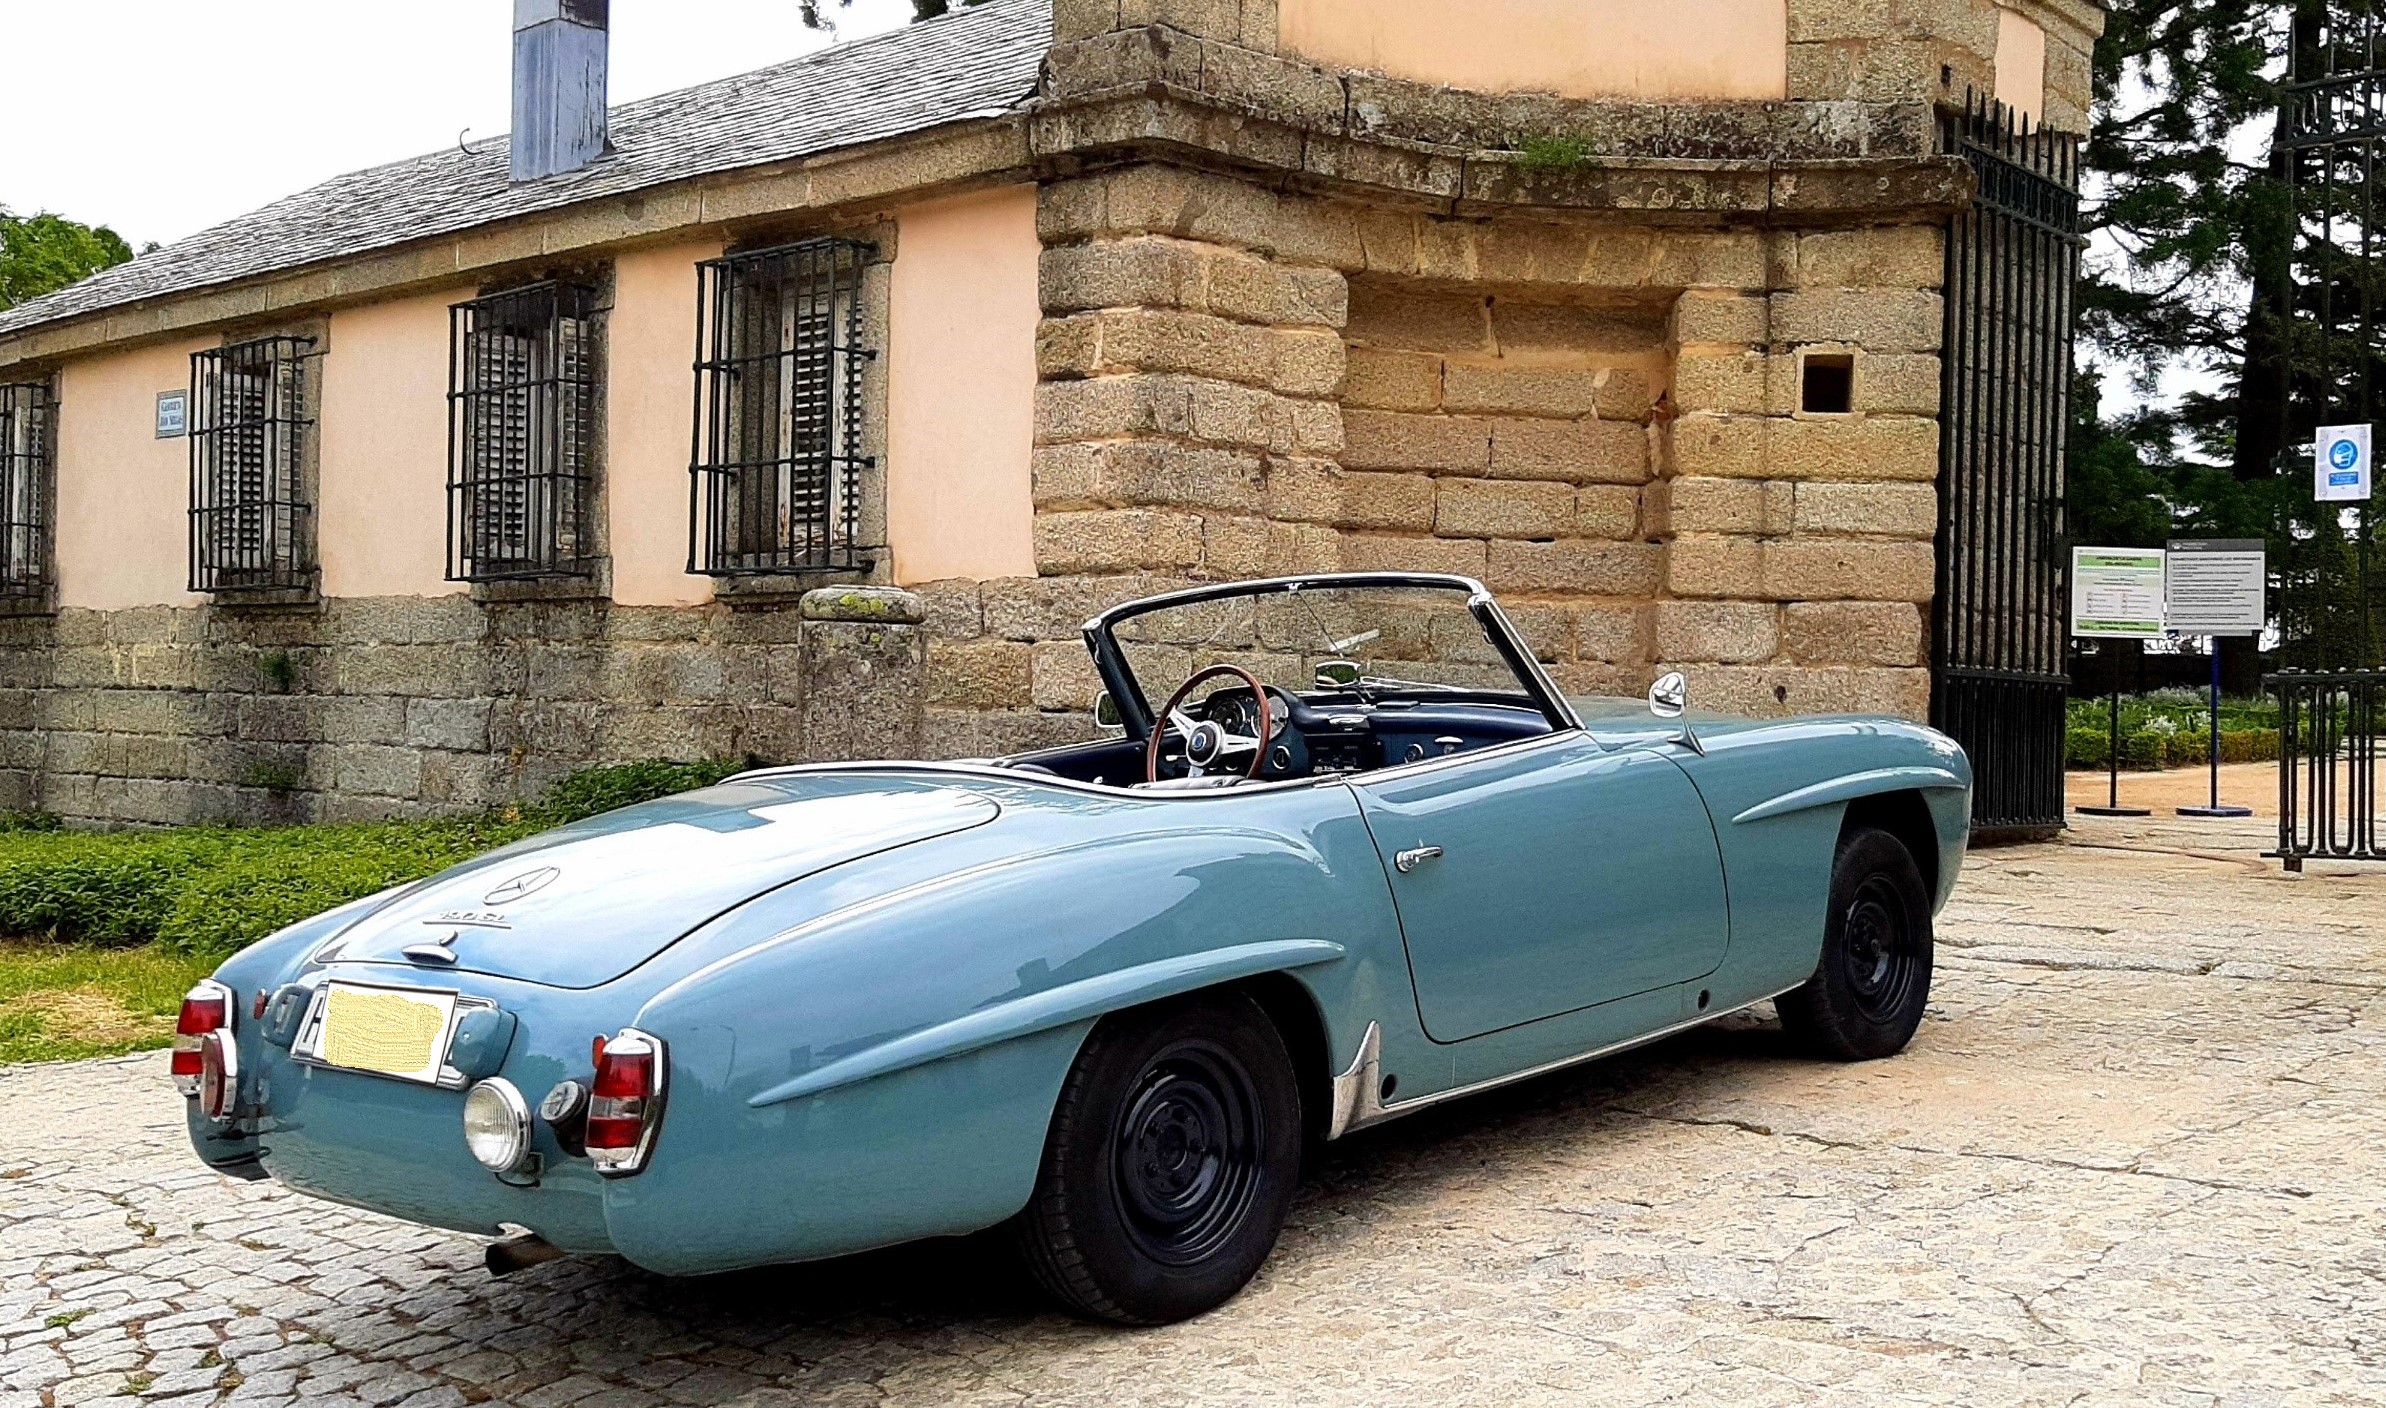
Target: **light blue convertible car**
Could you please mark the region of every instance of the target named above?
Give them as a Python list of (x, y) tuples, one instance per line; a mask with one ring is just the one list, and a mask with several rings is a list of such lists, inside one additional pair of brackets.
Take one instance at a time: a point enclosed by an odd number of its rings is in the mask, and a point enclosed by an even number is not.
[(1965, 853), (1970, 770), (1960, 749), (1933, 730), (1886, 718), (1723, 719), (1686, 714), (1678, 675), (1633, 703), (1562, 697), (1530, 643), (1571, 627), (1560, 606), (1518, 605), (1515, 623), (1478, 583), (1442, 576), (1343, 574), (1209, 587), (1135, 602), (1088, 623), (1104, 738), (1008, 760), (784, 767), (570, 826), (297, 925), (238, 954), (187, 999), (173, 1060), (197, 1153), (213, 1168), (438, 1226), (491, 1235), (494, 1270), (560, 1254), (614, 1254), (666, 1275), (799, 1262), (1007, 1224), (1037, 1281), (1079, 1314), (1138, 1325), (1197, 1315), (1236, 1294), (1275, 1244), (1309, 1147), (1382, 1121), (1660, 1037), (1771, 998), (1803, 1047), (1840, 1061), (1892, 1055), (1916, 1032), (1932, 975), (1932, 925)]

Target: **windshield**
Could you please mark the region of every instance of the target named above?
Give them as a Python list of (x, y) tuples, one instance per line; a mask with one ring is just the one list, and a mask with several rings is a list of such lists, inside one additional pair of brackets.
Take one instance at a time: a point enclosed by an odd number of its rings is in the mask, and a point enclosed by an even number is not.
[(1469, 606), (1469, 593), (1456, 587), (1314, 586), (1162, 607), (1118, 621), (1113, 635), (1149, 708), (1157, 710), (1197, 672), (1219, 663), (1240, 666), (1267, 684), (1292, 692), (1346, 694), (1359, 698), (1490, 698), (1532, 706), (1532, 697)]

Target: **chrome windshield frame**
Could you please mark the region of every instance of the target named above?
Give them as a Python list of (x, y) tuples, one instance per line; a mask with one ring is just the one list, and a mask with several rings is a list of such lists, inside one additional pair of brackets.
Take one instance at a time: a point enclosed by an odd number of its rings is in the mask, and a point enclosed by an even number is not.
[(1102, 683), (1117, 704), (1129, 739), (1147, 740), (1153, 725), (1153, 710), (1115, 637), (1119, 624), (1162, 610), (1248, 596), (1289, 595), (1308, 590), (1351, 589), (1431, 589), (1464, 593), (1469, 610), (1519, 682), (1523, 692), (1557, 732), (1579, 731), (1583, 726), (1487, 587), (1475, 579), (1454, 575), (1383, 572), (1352, 572), (1318, 574), (1215, 584), (1143, 598), (1110, 609), (1086, 622), (1082, 633)]

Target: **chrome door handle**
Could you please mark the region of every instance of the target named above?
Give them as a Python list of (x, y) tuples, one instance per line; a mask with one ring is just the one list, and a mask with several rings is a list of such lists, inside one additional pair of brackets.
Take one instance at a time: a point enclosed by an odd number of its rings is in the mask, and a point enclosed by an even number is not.
[(1427, 861), (1441, 858), (1444, 854), (1444, 848), (1437, 846), (1422, 846), (1399, 852), (1395, 858), (1396, 869), (1402, 874), (1409, 874)]

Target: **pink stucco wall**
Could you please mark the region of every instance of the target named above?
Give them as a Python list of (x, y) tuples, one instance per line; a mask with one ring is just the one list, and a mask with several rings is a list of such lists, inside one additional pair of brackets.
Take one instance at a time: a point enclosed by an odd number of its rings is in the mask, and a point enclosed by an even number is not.
[(1280, 0), (1282, 47), (1330, 66), (1380, 71), (1398, 77), (1494, 92), (1540, 91), (1581, 98), (1611, 97), (1659, 100), (1783, 98), (1787, 92), (1787, 0), (1473, 0), (1458, 6), (1443, 0)]
[(190, 354), (218, 341), (207, 337), (88, 357), (68, 364), (61, 373), (55, 544), (60, 605), (101, 609), (197, 602), (187, 590), (189, 474), (188, 438), (157, 439), (154, 430), (157, 393), (188, 388)]
[(2029, 18), (2009, 8), (2000, 10), (1999, 44), (1995, 59), (1996, 95), (1998, 99), (2034, 121), (2044, 114), (2047, 35), (2042, 27)]
[(1035, 342), (1040, 313), (1035, 188), (1022, 186), (914, 207), (901, 212), (889, 308), (888, 523), (898, 582), (1036, 575), (1030, 466), (1036, 377)]
[(475, 295), (473, 288), (459, 288), (336, 312), (331, 318), (324, 361), (319, 436), (318, 542), (326, 597), (433, 596), (465, 591), (465, 584), (445, 581), (449, 305)]
[(689, 473), (693, 412), (691, 381), (696, 329), (696, 264), (719, 255), (724, 245), (715, 241), (622, 253), (615, 264), (615, 300), (607, 330), (606, 474), (614, 600), (627, 605), (699, 604), (711, 598), (711, 579), (687, 574)]

